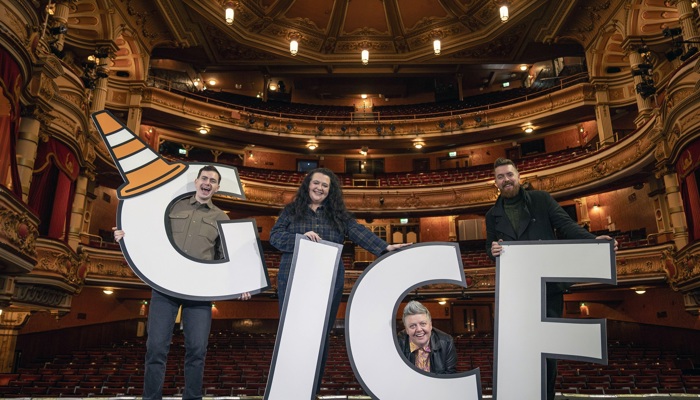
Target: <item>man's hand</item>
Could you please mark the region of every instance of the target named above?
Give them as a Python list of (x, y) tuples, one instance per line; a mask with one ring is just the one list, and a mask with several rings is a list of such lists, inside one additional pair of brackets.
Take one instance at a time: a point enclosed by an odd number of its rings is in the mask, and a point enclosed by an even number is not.
[(611, 237), (607, 235), (600, 235), (602, 236), (597, 236), (596, 239), (603, 240), (612, 240), (614, 243), (614, 251), (616, 252), (618, 249), (618, 242), (614, 239)]
[(239, 299), (244, 301), (249, 300), (250, 300), (252, 296), (251, 296), (250, 292), (244, 292)]
[(503, 252), (503, 248), (500, 243), (504, 241), (500, 238), (497, 243), (495, 240), (491, 245), (491, 252), (494, 257), (496, 257), (500, 256)]

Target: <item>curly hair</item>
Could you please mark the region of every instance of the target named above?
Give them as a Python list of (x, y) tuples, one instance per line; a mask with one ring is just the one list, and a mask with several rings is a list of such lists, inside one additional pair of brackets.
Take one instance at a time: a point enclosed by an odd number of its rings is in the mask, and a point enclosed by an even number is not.
[(341, 232), (345, 232), (347, 220), (353, 218), (346, 208), (344, 201), (339, 179), (330, 169), (324, 168), (316, 168), (306, 175), (292, 201), (285, 208), (291, 219), (296, 220), (300, 218), (304, 218), (307, 214), (311, 200), (309, 193), (310, 183), (314, 174), (319, 173), (328, 176), (330, 180), (330, 184), (327, 197), (322, 203), (326, 213), (336, 228)]

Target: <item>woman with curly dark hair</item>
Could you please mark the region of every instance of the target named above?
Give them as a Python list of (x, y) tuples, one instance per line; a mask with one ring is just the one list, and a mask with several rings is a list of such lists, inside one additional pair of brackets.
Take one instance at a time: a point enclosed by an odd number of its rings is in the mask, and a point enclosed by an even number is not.
[[(270, 234), (270, 243), (282, 252), (277, 280), (280, 311), (284, 304), (288, 278), (294, 252), (296, 234), (302, 234), (307, 238), (315, 242), (322, 240), (342, 244), (346, 236), (354, 243), (376, 255), (395, 250), (409, 244), (388, 244), (355, 220), (346, 208), (338, 178), (330, 169), (318, 168), (308, 172), (291, 203), (287, 204), (281, 213)], [(341, 258), (339, 262), (331, 309), (329, 314), (328, 333), (333, 326), (342, 297), (344, 282), (344, 267)], [(321, 370), (322, 375), (327, 355), (327, 340)]]

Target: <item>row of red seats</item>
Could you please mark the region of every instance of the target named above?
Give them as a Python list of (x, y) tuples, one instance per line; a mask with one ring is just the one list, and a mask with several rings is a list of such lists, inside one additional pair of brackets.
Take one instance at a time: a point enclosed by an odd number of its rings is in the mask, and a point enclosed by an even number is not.
[[(50, 360), (37, 360), (36, 365), (22, 368), (15, 374), (0, 374), (0, 396), (8, 397), (33, 396), (81, 396), (140, 395), (143, 379), (142, 364), (145, 351), (143, 339), (127, 343), (110, 345), (101, 348), (84, 350), (54, 357)], [(609, 366), (565, 360), (560, 362), (556, 388), (565, 393), (642, 393), (646, 390), (655, 390), (659, 393), (695, 393), (700, 390), (700, 375), (696, 371), (691, 357), (671, 352), (612, 342), (609, 346)], [(263, 395), (275, 342), (275, 334), (246, 335), (227, 332), (212, 333), (204, 382), (206, 393), (212, 396)], [(491, 393), (493, 378), (493, 337), (480, 336), (457, 336), (455, 340), (459, 358), (459, 371), (480, 368), (484, 394)], [(344, 336), (332, 336), (326, 373), (322, 382), (322, 392), (329, 395), (350, 393), (363, 394), (348, 362)], [(165, 386), (166, 395), (180, 395), (184, 382), (181, 362), (183, 357), (182, 335), (175, 335), (172, 345)]]

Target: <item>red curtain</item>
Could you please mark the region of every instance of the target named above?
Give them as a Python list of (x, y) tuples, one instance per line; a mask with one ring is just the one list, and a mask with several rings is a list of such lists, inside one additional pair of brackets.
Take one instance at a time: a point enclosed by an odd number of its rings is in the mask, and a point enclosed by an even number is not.
[(689, 244), (694, 241), (700, 239), (700, 189), (698, 183), (700, 175), (700, 140), (697, 140), (692, 143), (684, 150), (676, 164), (676, 170), (678, 174), (681, 188), (681, 193), (688, 227), (689, 239)]
[(75, 191), (75, 182), (79, 174), (79, 165), (75, 156), (69, 148), (55, 139), (50, 139), (48, 143), (43, 144), (38, 148), (31, 188), (29, 198), (29, 204), (36, 212), (40, 219), (40, 234), (56, 239), (68, 240), (67, 236), (63, 234), (69, 230), (70, 218), (70, 212)]
[(685, 178), (683, 188), (681, 192), (684, 200), (684, 207), (686, 211), (689, 236), (689, 244), (700, 238), (700, 190), (696, 176), (700, 171), (695, 171), (695, 173), (688, 174)]
[[(16, 159), (16, 150), (17, 136), (19, 132), (20, 110), (20, 92), (23, 82), (19, 66), (11, 55), (4, 49), (0, 47), (0, 90), (4, 96), (9, 102), (9, 116), (0, 116), (0, 167), (2, 171), (6, 171), (9, 165), (12, 191), (18, 199), (22, 199), (22, 191)], [(4, 183), (4, 178), (0, 183)]]

